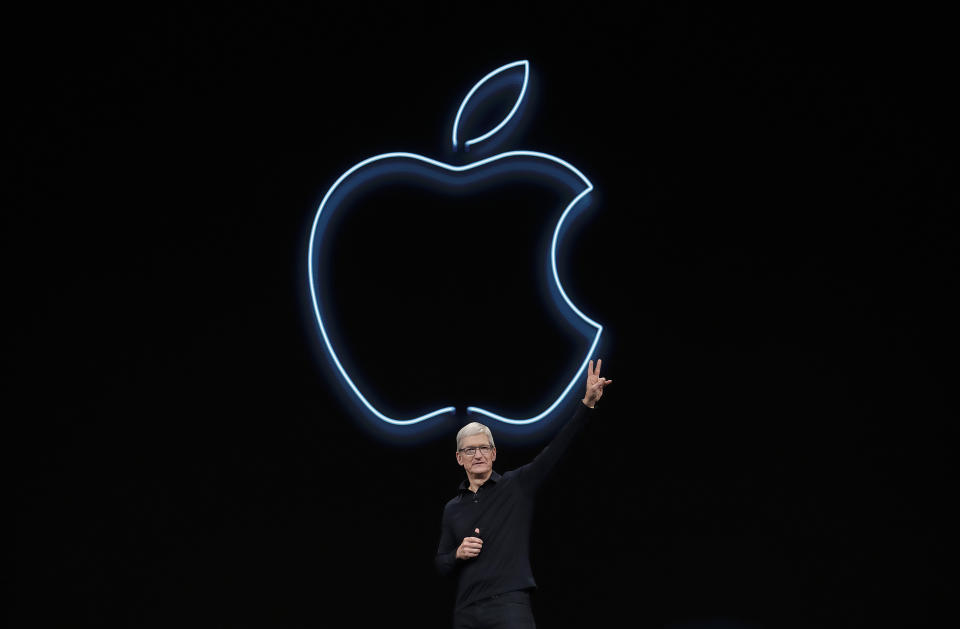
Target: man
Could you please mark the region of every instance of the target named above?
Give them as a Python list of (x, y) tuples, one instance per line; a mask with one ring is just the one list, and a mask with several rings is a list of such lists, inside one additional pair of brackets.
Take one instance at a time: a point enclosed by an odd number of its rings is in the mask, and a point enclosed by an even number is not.
[(493, 470), (497, 452), (490, 429), (476, 422), (468, 424), (458, 432), (456, 458), (466, 473), (466, 480), (461, 483), (457, 495), (444, 506), (441, 536), (435, 561), (438, 572), (458, 579), (454, 618), (455, 629), (503, 629), (535, 626), (530, 603), (530, 591), (536, 587), (529, 562), (529, 543), (533, 511), (533, 500), (537, 490), (591, 415), (606, 386), (613, 381), (600, 377), (601, 360), (597, 361), (595, 371), (592, 359), (589, 363), (585, 395), (573, 416), (552, 441), (532, 462), (501, 475)]

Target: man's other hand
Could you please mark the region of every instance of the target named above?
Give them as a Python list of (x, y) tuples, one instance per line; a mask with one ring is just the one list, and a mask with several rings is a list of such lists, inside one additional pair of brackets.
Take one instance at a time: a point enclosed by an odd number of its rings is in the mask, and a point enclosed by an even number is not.
[[(457, 548), (456, 555), (457, 559), (465, 560), (474, 558), (478, 556), (482, 548), (483, 541), (478, 537), (474, 537), (465, 537), (461, 545)], [(475, 529), (475, 533), (479, 534), (479, 529)]]

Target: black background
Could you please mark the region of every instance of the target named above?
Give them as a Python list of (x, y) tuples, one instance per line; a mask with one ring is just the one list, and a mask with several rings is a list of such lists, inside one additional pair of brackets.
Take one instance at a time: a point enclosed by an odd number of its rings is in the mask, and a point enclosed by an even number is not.
[[(452, 459), (452, 430), (419, 446), (385, 443), (352, 419), (320, 360), (305, 294), (305, 250), (309, 225), (323, 192), (350, 165), (382, 151), (407, 150), (444, 159), (452, 114), (468, 88), (491, 69), (522, 57), (532, 61), (535, 103), (520, 146), (563, 156), (587, 173), (598, 187), (595, 204), (569, 240), (567, 288), (589, 315), (605, 324), (604, 375), (613, 379), (601, 411), (541, 497), (533, 542), (539, 626), (708, 626), (721, 621), (763, 627), (934, 626), (956, 588), (950, 543), (955, 441), (951, 325), (956, 266), (955, 115), (952, 31), (945, 16), (921, 11), (696, 8), (642, 4), (630, 17), (598, 6), (567, 14), (552, 5), (475, 7), (458, 13), (421, 7), (320, 9), (304, 5), (251, 9), (166, 4), (149, 10), (44, 9), (5, 20), (8, 183), (2, 238), (7, 274), (9, 430), (16, 515), (13, 626), (329, 626), (446, 626), (453, 591), (432, 573), (441, 509), (463, 475)], [(555, 359), (519, 328), (469, 367), (505, 405), (533, 400)], [(536, 270), (508, 264), (463, 235), (464, 258), (426, 255), (408, 281), (420, 296), (453, 288), (472, 260), (500, 260), (484, 296), (522, 303)], [(444, 395), (432, 377), (464, 367), (427, 337), (396, 369), (387, 390), (429, 403)], [(500, 443), (500, 471), (526, 462), (542, 443)]]

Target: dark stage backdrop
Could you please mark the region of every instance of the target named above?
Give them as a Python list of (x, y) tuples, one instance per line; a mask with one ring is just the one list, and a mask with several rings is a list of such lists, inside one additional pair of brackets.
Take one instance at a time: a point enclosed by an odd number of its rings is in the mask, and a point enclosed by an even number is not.
[[(386, 443), (354, 420), (321, 358), (306, 296), (306, 237), (316, 206), (337, 176), (364, 157), (400, 149), (443, 159), (456, 106), (473, 83), (493, 68), (520, 58), (532, 61), (532, 90), (526, 125), (508, 147), (552, 152), (581, 168), (597, 185), (594, 204), (571, 228), (562, 255), (566, 288), (587, 314), (606, 326), (599, 355), (611, 384), (598, 413), (540, 498), (532, 547), (541, 627), (813, 627), (936, 626), (957, 586), (950, 543), (955, 441), (951, 324), (956, 314), (955, 131), (948, 21), (941, 14), (814, 11), (755, 12), (646, 5), (631, 17), (598, 8), (566, 14), (546, 5), (452, 13), (417, 7), (324, 10), (308, 7), (197, 10), (188, 4), (126, 11), (76, 9), (10, 16), (5, 25), (8, 177), (3, 236), (7, 284), (8, 421), (16, 527), (12, 626), (256, 627), (359, 626), (447, 626), (453, 590), (432, 572), (441, 510), (463, 476), (453, 457), (454, 424), (421, 444)], [(538, 404), (563, 363), (582, 351), (548, 311), (535, 255), (547, 226), (498, 196), (488, 212), (397, 214), (344, 225), (333, 289), (378, 394), (408, 408), (477, 396), (516, 409)], [(553, 431), (534, 441), (500, 440), (500, 472), (529, 461)]]

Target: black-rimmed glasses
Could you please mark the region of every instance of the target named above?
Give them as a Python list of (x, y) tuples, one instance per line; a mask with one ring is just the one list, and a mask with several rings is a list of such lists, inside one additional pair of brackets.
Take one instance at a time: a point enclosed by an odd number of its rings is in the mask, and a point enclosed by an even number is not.
[(479, 450), (481, 454), (485, 457), (493, 450), (493, 446), (485, 445), (484, 446), (474, 447), (468, 447), (460, 449), (459, 452), (466, 456), (471, 457)]

